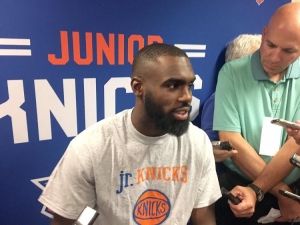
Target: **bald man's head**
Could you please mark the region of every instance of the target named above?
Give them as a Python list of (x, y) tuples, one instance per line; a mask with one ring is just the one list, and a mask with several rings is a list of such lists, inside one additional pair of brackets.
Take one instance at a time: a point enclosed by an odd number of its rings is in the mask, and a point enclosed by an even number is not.
[(289, 3), (284, 5), (277, 10), (276, 11), (270, 20), (268, 26), (264, 28), (262, 38), (262, 43), (260, 49), (260, 60), (265, 72), (273, 81), (277, 82), (284, 76), (286, 72), (288, 67), (298, 59), (300, 55), (300, 3)]
[(268, 26), (270, 29), (274, 28), (281, 29), (286, 28), (294, 30), (298, 29), (300, 26), (300, 2), (296, 2), (294, 3), (289, 3), (282, 6), (276, 10), (276, 11), (270, 20)]

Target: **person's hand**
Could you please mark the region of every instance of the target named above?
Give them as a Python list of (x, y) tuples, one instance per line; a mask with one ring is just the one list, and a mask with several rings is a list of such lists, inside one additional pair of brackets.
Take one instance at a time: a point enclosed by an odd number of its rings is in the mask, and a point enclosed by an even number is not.
[(256, 200), (256, 195), (254, 191), (251, 188), (247, 187), (237, 186), (231, 190), (231, 192), (234, 196), (238, 197), (241, 201), (242, 202), (237, 205), (235, 205), (229, 201), (228, 202), (229, 205), (232, 211), (236, 217), (244, 217), (248, 218), (252, 216), (255, 210)]
[(221, 162), (237, 153), (239, 152), (236, 150), (231, 150), (229, 151), (225, 150), (213, 149), (214, 159), (215, 157), (215, 162)]
[[(289, 136), (292, 136), (298, 145), (300, 145), (300, 134), (299, 130), (297, 130), (290, 128), (287, 127), (286, 130)], [(295, 123), (300, 124), (300, 121), (298, 120), (296, 120)]]
[(300, 218), (300, 207), (298, 202), (292, 199), (288, 198), (284, 196), (280, 196), (279, 198), (278, 196), (278, 204), (280, 209), (281, 215), (281, 217), (277, 218), (276, 221), (281, 222), (289, 222), (298, 218)]

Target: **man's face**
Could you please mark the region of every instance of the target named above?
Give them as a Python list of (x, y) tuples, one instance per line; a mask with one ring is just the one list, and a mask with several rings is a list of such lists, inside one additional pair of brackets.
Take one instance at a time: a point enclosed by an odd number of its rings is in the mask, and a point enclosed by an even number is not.
[(296, 34), (289, 32), (281, 27), (281, 29), (277, 28), (272, 28), (272, 29), (265, 27), (263, 32), (262, 39), (262, 44), (260, 50), (261, 58), (261, 62), (263, 67), (265, 71), (269, 76), (276, 75), (286, 70), (287, 67), (291, 64), (299, 57), (300, 49), (300, 44), (299, 46), (300, 41)]
[(187, 131), (189, 123), (190, 105), (192, 98), (191, 88), (195, 79), (194, 73), (188, 58), (180, 57), (165, 56), (159, 58), (157, 66), (151, 73), (147, 80), (145, 96), (144, 97), (144, 102), (145, 110), (149, 118), (151, 118), (158, 128), (172, 135), (179, 136)]
[[(160, 129), (165, 131), (171, 135), (180, 136), (186, 132), (188, 128), (189, 124), (189, 111), (186, 117), (185, 118), (180, 120), (175, 118), (174, 114), (176, 114), (175, 109), (171, 110), (168, 112), (164, 112), (163, 108), (165, 108), (163, 104), (158, 102), (156, 103), (150, 91), (148, 91), (145, 96), (145, 103), (144, 101), (145, 109), (147, 114)], [(187, 102), (180, 107), (179, 108), (185, 107), (189, 108), (190, 106)]]

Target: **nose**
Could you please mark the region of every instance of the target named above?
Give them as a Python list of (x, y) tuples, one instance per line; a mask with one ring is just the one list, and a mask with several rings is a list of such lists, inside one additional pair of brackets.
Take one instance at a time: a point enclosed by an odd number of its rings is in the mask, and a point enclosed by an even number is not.
[(279, 62), (281, 57), (280, 56), (280, 50), (281, 49), (278, 48), (274, 49), (274, 50), (271, 55), (270, 59), (271, 63), (275, 63)]
[(192, 91), (190, 86), (184, 86), (182, 89), (181, 93), (180, 91), (180, 97), (179, 95), (178, 101), (188, 103), (190, 104), (192, 100)]

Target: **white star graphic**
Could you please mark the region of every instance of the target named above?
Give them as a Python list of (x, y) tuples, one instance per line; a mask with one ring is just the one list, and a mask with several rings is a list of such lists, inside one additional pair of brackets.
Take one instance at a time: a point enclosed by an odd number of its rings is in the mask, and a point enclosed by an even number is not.
[[(49, 179), (49, 177), (44, 177), (42, 178), (32, 179), (31, 182), (33, 183), (42, 190), (44, 190), (45, 187)], [(53, 218), (53, 216), (50, 212), (49, 208), (48, 208), (44, 205), (41, 211), (42, 214), (50, 218)]]

